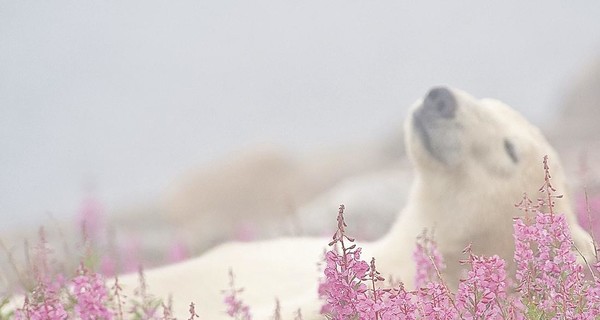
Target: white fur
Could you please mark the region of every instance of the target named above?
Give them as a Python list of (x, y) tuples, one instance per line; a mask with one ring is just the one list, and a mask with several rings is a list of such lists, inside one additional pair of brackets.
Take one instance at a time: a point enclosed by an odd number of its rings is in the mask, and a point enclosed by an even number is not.
[[(553, 175), (552, 183), (567, 198), (559, 201), (555, 210), (567, 214), (576, 245), (590, 258), (593, 253), (590, 238), (577, 224), (569, 203), (562, 167), (556, 154), (537, 129), (509, 107), (498, 101), (487, 99), (478, 100), (459, 90), (453, 90), (458, 106), (455, 118), (435, 124), (430, 135), (438, 149), (443, 151), (443, 162), (431, 156), (414, 130), (413, 117), (409, 115), (405, 124), (407, 151), (416, 169), (416, 175), (408, 203), (388, 234), (375, 243), (365, 243), (365, 261), (375, 255), (380, 272), (404, 281), (408, 287), (412, 287), (415, 266), (411, 258), (416, 236), (425, 228), (434, 229), (436, 239), (448, 265), (446, 276), (451, 286), (456, 286), (461, 268), (458, 263), (463, 248), (471, 242), (477, 254), (501, 254), (510, 264), (513, 249), (512, 230), (512, 218), (520, 213), (514, 206), (526, 191), (533, 199), (538, 196), (538, 188), (543, 183), (542, 158), (548, 154)], [(193, 300), (202, 319), (227, 319), (221, 290), (228, 287), (227, 271), (231, 267), (236, 275), (236, 285), (246, 288), (241, 296), (252, 308), (255, 319), (269, 319), (273, 312), (275, 297), (279, 297), (284, 318), (291, 318), (294, 311), (300, 306), (305, 319), (318, 319), (317, 280), (320, 276), (316, 264), (320, 259), (329, 239), (292, 238), (252, 243), (229, 243), (218, 247), (196, 259), (146, 272), (146, 279), (150, 291), (164, 297), (171, 293), (173, 297), (175, 312), (179, 318), (186, 318), (189, 303)], [(510, 139), (520, 161), (516, 163), (508, 156), (504, 147), (504, 139)], [(121, 278), (125, 290), (136, 288), (137, 277), (132, 275)], [(417, 101), (412, 110), (418, 110), (423, 102)], [(352, 216), (347, 216), (347, 223), (353, 224)], [(335, 210), (329, 218), (335, 219)]]

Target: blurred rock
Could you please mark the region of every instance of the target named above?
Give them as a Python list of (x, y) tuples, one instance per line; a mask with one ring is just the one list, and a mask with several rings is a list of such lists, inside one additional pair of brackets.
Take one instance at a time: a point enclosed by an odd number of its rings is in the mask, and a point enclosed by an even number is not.
[[(400, 162), (402, 145), (390, 146), (391, 139), (386, 141), (346, 147), (335, 147), (298, 156), (283, 149), (271, 147), (262, 147), (235, 154), (229, 159), (187, 174), (176, 181), (168, 191), (163, 205), (165, 218), (180, 233), (200, 251), (221, 242), (233, 239), (243, 241), (286, 235), (311, 234), (318, 234), (323, 227), (308, 228), (307, 220), (299, 210), (346, 178), (382, 169)], [(338, 203), (331, 210), (331, 221), (335, 222)], [(315, 225), (323, 222), (315, 221)]]
[(584, 187), (590, 191), (599, 189), (600, 183), (600, 168), (596, 164), (600, 163), (600, 55), (595, 60), (588, 63), (580, 70), (571, 86), (567, 90), (561, 105), (559, 114), (551, 124), (545, 128), (546, 135), (562, 156), (574, 193), (578, 194), (583, 193)]
[[(585, 143), (591, 141), (596, 141), (600, 139), (600, 127), (598, 122), (600, 121), (600, 56), (594, 61), (587, 64), (581, 69), (573, 84), (568, 90), (563, 102), (561, 104), (560, 113), (553, 125), (557, 130), (558, 135), (552, 137), (560, 142), (577, 141), (580, 143)], [(561, 139), (568, 141), (561, 141)]]

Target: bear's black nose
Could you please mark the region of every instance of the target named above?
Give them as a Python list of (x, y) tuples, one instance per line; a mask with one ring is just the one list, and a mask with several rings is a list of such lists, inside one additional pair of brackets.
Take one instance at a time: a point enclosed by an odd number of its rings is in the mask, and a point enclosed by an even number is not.
[(435, 87), (430, 90), (426, 96), (423, 103), (423, 107), (428, 114), (436, 114), (444, 118), (452, 118), (455, 116), (457, 105), (456, 100), (454, 96), (450, 90), (444, 87)]

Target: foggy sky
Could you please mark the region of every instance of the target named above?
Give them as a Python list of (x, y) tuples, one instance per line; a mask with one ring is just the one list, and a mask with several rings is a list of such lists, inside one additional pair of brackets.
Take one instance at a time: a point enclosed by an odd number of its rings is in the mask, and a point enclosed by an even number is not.
[(299, 152), (329, 145), (380, 138), (400, 127), (407, 107), (433, 85), (448, 84), (480, 96), (498, 97), (516, 108), (537, 124), (551, 117), (578, 69), (600, 52), (600, 1), (505, 1), (501, 2), (463, 1), (302, 1), (198, 1), (86, 1), (0, 1), (0, 215), (3, 219), (0, 228), (39, 221), (48, 211), (59, 217), (71, 217), (85, 193), (86, 185), (93, 183), (96, 195), (110, 208), (154, 200), (170, 181), (189, 169), (211, 162), (239, 149), (269, 142)]

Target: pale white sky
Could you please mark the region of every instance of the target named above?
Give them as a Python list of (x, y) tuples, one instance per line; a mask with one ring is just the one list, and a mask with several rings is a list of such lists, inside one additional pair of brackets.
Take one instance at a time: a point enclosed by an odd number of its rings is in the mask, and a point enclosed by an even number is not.
[(3, 221), (0, 228), (39, 221), (48, 211), (59, 217), (71, 216), (82, 198), (86, 181), (94, 181), (99, 198), (110, 207), (152, 200), (171, 180), (184, 172), (241, 148), (267, 142), (302, 151), (338, 143), (375, 138), (399, 127), (407, 106), (434, 84), (451, 84), (477, 95), (501, 98), (538, 123), (550, 116), (577, 70), (600, 52), (600, 2), (596, 1), (424, 1), (353, 1), (349, 0), (179, 1), (140, 0), (136, 1), (56, 1), (0, 0), (0, 216)]

